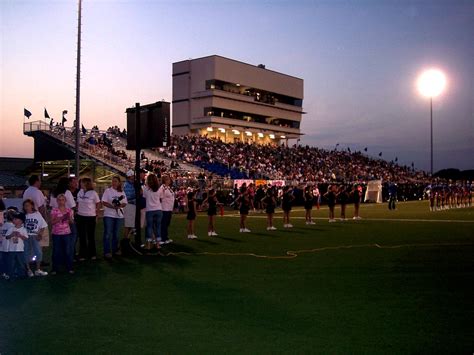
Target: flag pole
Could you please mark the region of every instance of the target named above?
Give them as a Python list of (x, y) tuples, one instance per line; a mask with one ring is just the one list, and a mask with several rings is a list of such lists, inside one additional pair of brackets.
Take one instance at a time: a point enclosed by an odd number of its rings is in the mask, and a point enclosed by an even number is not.
[(81, 51), (81, 22), (82, 4), (82, 0), (78, 0), (78, 23), (77, 46), (77, 55), (76, 78), (76, 101), (75, 124), (75, 149), (76, 153), (75, 158), (75, 175), (77, 179), (79, 179), (80, 167), (80, 139), (81, 135), (80, 126), (80, 83)]

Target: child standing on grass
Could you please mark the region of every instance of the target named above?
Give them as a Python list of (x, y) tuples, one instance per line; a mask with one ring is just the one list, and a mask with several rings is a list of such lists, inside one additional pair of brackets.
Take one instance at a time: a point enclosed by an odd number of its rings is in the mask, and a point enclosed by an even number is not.
[(187, 238), (190, 239), (197, 239), (197, 236), (195, 234), (195, 230), (196, 208), (196, 201), (194, 197), (195, 195), (193, 191), (189, 191), (187, 194), (186, 204), (188, 208), (187, 219), (188, 223), (187, 228)]
[(52, 237), (53, 242), (52, 269), (51, 275), (56, 274), (61, 264), (65, 263), (67, 271), (71, 274), (74, 274), (73, 267), (73, 248), (70, 247), (73, 242), (73, 236), (71, 230), (71, 226), (74, 222), (73, 211), (69, 208), (66, 207), (66, 198), (64, 194), (60, 194), (56, 197), (58, 206), (51, 211)]
[(41, 270), (41, 264), (43, 257), (42, 248), (40, 244), (43, 232), (48, 226), (41, 214), (34, 208), (34, 202), (27, 198), (23, 203), (23, 208), (26, 215), (25, 226), (28, 233), (28, 239), (25, 243), (25, 260), (27, 267), (27, 272), (29, 277), (34, 276), (29, 264), (33, 260), (36, 264), (36, 269), (34, 273), (35, 276), (48, 276), (47, 272)]
[(313, 207), (314, 199), (313, 191), (309, 185), (307, 185), (304, 190), (304, 196), (303, 194), (304, 199), (305, 219), (306, 226), (307, 225), (312, 225), (316, 224), (312, 220), (311, 212)]
[(28, 233), (24, 226), (25, 214), (20, 212), (15, 212), (12, 216), (12, 222), (13, 224), (6, 233), (5, 238), (9, 240), (8, 247), (8, 252), (6, 253), (7, 269), (7, 279), (12, 279), (15, 275), (20, 276), (25, 276), (27, 271), (24, 254), (24, 243), (28, 238)]
[(6, 213), (5, 221), (4, 222), (0, 229), (0, 273), (1, 277), (5, 279), (9, 279), (7, 272), (7, 261), (9, 246), (9, 241), (6, 237), (7, 231), (14, 226), (12, 222), (12, 216), (16, 211), (10, 208), (9, 208)]
[(267, 216), (267, 231), (272, 231), (277, 229), (273, 226), (273, 216), (275, 212), (276, 203), (277, 203), (275, 195), (275, 192), (273, 187), (269, 187), (266, 192), (266, 196), (262, 199), (262, 203), (265, 208), (265, 209)]
[(207, 204), (208, 208), (208, 213), (207, 211), (208, 217), (208, 236), (218, 236), (218, 235), (215, 230), (215, 217), (217, 213), (217, 206), (218, 202), (215, 191), (212, 187), (211, 189), (209, 189), (207, 198), (203, 201), (203, 204)]
[(328, 190), (324, 196), (327, 200), (329, 211), (329, 223), (336, 222), (336, 221), (334, 217), (334, 211), (336, 203), (336, 197), (337, 187), (338, 186), (334, 185), (328, 187)]

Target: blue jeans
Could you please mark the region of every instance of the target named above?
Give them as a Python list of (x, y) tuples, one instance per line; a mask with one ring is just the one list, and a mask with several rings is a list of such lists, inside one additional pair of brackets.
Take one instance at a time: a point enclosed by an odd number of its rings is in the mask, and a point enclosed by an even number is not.
[(19, 277), (23, 277), (26, 276), (26, 264), (24, 260), (24, 252), (8, 252), (4, 253), (3, 257), (5, 258), (6, 270), (6, 274), (11, 278), (13, 278), (15, 274)]
[(154, 211), (146, 211), (146, 241), (150, 242), (153, 238), (153, 234), (154, 234), (157, 240), (161, 240), (161, 230), (162, 212), (161, 210), (158, 210)]
[(171, 220), (172, 215), (172, 211), (163, 211), (163, 214), (161, 226), (161, 237), (162, 241), (166, 241), (169, 239), (168, 234), (168, 230)]
[(118, 236), (119, 230), (123, 224), (123, 218), (104, 217), (103, 220), (104, 224), (103, 245), (103, 249), (104, 255), (110, 254), (112, 253), (116, 253), (118, 249)]
[(42, 249), (40, 245), (38, 240), (36, 240), (36, 236), (29, 235), (29, 238), (25, 241), (24, 242), (24, 250), (25, 262), (28, 263), (32, 261), (40, 261), (40, 263), (43, 259), (43, 256)]
[(67, 271), (73, 270), (73, 250), (72, 246), (74, 241), (72, 234), (62, 235), (58, 235), (52, 234), (53, 247), (52, 256), (52, 271), (58, 271), (58, 267), (62, 264), (65, 264)]

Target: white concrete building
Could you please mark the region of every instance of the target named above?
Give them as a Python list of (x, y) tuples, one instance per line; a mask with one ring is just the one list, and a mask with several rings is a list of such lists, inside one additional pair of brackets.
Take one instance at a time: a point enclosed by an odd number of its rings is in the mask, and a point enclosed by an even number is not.
[(298, 78), (266, 69), (263, 65), (256, 66), (216, 55), (173, 63), (173, 97), (172, 101), (173, 123), (173, 134), (182, 135), (190, 133), (219, 138), (227, 142), (241, 141), (263, 143), (277, 143), (300, 137), (300, 127), (303, 111), (303, 79)]

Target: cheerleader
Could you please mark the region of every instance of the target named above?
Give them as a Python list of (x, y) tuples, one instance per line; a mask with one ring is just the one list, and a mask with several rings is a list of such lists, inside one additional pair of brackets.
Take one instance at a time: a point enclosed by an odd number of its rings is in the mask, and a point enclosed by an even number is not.
[(356, 220), (362, 219), (361, 218), (359, 215), (360, 204), (361, 200), (362, 192), (362, 186), (355, 184), (353, 188), (351, 193), (354, 204), (354, 215), (353, 219)]
[(345, 186), (343, 185), (342, 185), (339, 190), (337, 194), (337, 199), (338, 199), (341, 206), (341, 211), (340, 220), (342, 221), (346, 221), (346, 209), (347, 203), (349, 199), (349, 195)]
[(320, 208), (321, 196), (319, 189), (317, 185), (316, 184), (313, 190), (313, 194), (315, 201), (317, 210), (321, 209)]
[(197, 236), (195, 234), (195, 230), (196, 208), (196, 201), (194, 197), (195, 193), (192, 191), (187, 192), (186, 204), (188, 208), (187, 217), (188, 224), (187, 227), (187, 238), (190, 239), (197, 239)]
[(311, 214), (313, 206), (314, 198), (313, 192), (310, 186), (309, 185), (305, 187), (304, 192), (303, 198), (304, 198), (305, 219), (305, 224), (308, 225), (313, 225), (316, 223), (312, 221), (312, 217)]
[(289, 186), (284, 186), (283, 188), (282, 203), (282, 207), (284, 215), (284, 228), (292, 228), (293, 226), (290, 222), (290, 214), (292, 207), (292, 203), (295, 198), (294, 197), (292, 189), (291, 190)]
[(239, 197), (237, 201), (239, 205), (240, 219), (240, 230), (238, 230), (242, 233), (247, 233), (251, 232), (245, 225), (246, 220), (250, 209), (253, 208), (252, 198), (250, 193), (250, 189), (248, 189), (244, 186), (242, 186)]
[(277, 229), (273, 226), (273, 216), (275, 212), (276, 202), (277, 204), (275, 193), (275, 191), (273, 187), (271, 187), (267, 189), (265, 196), (261, 201), (264, 207), (265, 207), (265, 211), (267, 215), (267, 231), (272, 231)]
[(336, 184), (328, 187), (328, 190), (324, 196), (327, 200), (329, 211), (329, 222), (331, 223), (336, 222), (335, 218), (334, 217), (334, 211), (336, 203), (337, 188)]
[(215, 230), (215, 219), (217, 212), (217, 208), (218, 202), (215, 191), (212, 187), (208, 192), (207, 198), (203, 201), (203, 205), (207, 205), (208, 207), (208, 212), (207, 210), (208, 218), (208, 236), (218, 236), (218, 235)]

